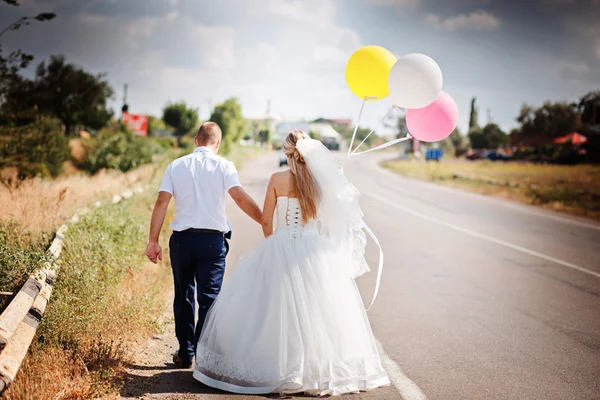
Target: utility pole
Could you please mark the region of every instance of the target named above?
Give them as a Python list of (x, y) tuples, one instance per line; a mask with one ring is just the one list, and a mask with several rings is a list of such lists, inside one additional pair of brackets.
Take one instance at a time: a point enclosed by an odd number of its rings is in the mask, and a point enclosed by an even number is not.
[(128, 112), (127, 95), (128, 88), (128, 84), (126, 82), (124, 85), (123, 100), (122, 113), (124, 113)]
[(487, 124), (489, 124), (493, 123), (492, 117), (491, 115), (491, 111), (489, 107), (487, 110)]

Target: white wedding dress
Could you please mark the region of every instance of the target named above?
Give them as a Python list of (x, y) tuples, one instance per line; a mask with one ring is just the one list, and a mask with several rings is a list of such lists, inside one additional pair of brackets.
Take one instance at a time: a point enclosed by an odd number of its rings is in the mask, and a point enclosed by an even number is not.
[(304, 225), (298, 199), (278, 196), (276, 212), (277, 231), (260, 244), (258, 248), (233, 271), (207, 316), (197, 349), (194, 377), (206, 385), (231, 392), (246, 394), (285, 393), (304, 392), (315, 395), (336, 395), (370, 389), (389, 384), (388, 376), (382, 367), (364, 305), (354, 280), (348, 273), (348, 263), (355, 262), (348, 250), (333, 244), (327, 236), (320, 234), (316, 219)]

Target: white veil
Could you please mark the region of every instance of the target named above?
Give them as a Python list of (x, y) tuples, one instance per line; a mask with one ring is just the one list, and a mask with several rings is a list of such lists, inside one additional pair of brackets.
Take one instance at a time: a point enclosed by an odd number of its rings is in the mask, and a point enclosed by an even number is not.
[(329, 151), (320, 141), (311, 139), (299, 139), (296, 145), (297, 149), (302, 156), (310, 171), (320, 192), (320, 197), (317, 209), (317, 216), (319, 221), (321, 233), (327, 236), (331, 239), (334, 246), (339, 246), (351, 258), (345, 267), (349, 276), (357, 278), (370, 270), (364, 257), (366, 242), (366, 233), (372, 238), (379, 248), (379, 260), (377, 278), (375, 290), (371, 304), (375, 301), (379, 288), (383, 263), (383, 252), (377, 239), (365, 223), (363, 219), (363, 215), (358, 202), (360, 193), (352, 183), (347, 179)]

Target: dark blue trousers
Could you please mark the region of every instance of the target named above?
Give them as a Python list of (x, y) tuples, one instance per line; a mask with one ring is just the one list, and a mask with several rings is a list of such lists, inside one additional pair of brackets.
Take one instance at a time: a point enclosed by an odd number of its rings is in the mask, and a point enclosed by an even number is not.
[[(226, 241), (222, 234), (202, 233), (183, 231), (181, 232), (173, 232), (169, 242), (171, 263), (174, 280), (174, 289), (175, 293), (173, 307), (174, 311), (176, 335), (179, 343), (179, 356), (185, 359), (191, 360), (195, 353), (196, 348), (207, 313), (220, 291), (224, 274), (227, 250)], [(195, 308), (195, 295), (199, 306), (197, 323), (195, 323), (196, 312)]]

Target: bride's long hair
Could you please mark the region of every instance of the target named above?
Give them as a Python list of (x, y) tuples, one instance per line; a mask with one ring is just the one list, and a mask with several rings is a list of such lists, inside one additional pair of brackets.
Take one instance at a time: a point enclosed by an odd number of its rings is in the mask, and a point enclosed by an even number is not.
[(297, 141), (303, 139), (309, 139), (309, 136), (301, 130), (291, 130), (288, 134), (283, 145), (284, 151), (289, 161), (289, 166), (293, 176), (299, 202), (303, 217), (303, 224), (317, 217), (317, 204), (319, 197), (319, 192), (310, 170), (296, 147)]

